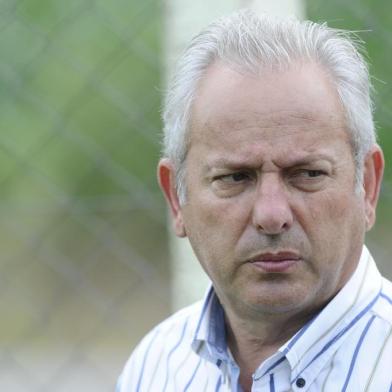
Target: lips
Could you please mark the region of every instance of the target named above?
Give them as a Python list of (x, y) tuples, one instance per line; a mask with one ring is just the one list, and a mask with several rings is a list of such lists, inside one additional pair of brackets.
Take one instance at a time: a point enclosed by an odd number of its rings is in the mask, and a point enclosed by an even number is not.
[(301, 259), (297, 253), (293, 252), (280, 252), (276, 253), (264, 253), (252, 258), (249, 262), (255, 267), (262, 270), (263, 272), (272, 273), (282, 273), (287, 272), (298, 263)]

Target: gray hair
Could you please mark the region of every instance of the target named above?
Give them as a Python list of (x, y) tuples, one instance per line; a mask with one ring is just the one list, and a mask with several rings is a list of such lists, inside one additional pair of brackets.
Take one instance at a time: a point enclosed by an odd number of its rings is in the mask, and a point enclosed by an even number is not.
[(371, 87), (367, 65), (361, 54), (361, 41), (349, 32), (331, 28), (325, 24), (319, 24), (309, 21), (300, 21), (292, 18), (282, 19), (266, 16), (259, 16), (249, 10), (242, 10), (216, 20), (194, 38), (179, 60), (165, 99), (163, 112), (164, 130), (164, 142), (163, 155), (173, 162), (176, 172), (176, 183), (177, 191), (181, 203), (185, 202), (186, 193), (185, 174), (185, 163), (188, 147), (191, 109), (198, 86), (208, 67), (217, 60), (253, 73), (263, 68), (280, 68), (287, 67), (295, 61), (312, 61), (321, 65), (331, 76), (342, 104), (345, 114), (356, 166), (357, 185), (362, 183), (362, 169), (364, 158), (376, 142), (376, 138), (372, 114), (372, 104), (370, 94)]

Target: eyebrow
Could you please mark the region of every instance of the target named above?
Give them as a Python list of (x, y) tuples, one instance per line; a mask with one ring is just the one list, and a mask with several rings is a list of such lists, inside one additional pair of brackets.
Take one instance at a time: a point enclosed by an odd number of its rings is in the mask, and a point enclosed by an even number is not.
[[(220, 157), (218, 158), (212, 159), (210, 163), (206, 163), (208, 167), (233, 166), (235, 167), (240, 166), (252, 166), (251, 160), (243, 159), (233, 159), (225, 157)], [(322, 160), (327, 161), (335, 161), (335, 159), (330, 155), (323, 153), (317, 153), (313, 154), (311, 153), (306, 156), (301, 156), (297, 158), (293, 158), (292, 161), (288, 162), (288, 166), (296, 166), (309, 163), (310, 162)]]
[[(233, 169), (244, 168), (257, 166), (250, 161), (245, 159), (241, 160), (237, 159), (237, 160), (224, 157), (220, 157), (218, 158), (206, 163), (206, 171), (208, 172), (214, 169), (219, 168), (228, 168)], [(313, 154), (296, 158), (287, 161), (283, 164), (276, 164), (276, 166), (280, 168), (285, 167), (293, 167), (311, 164), (316, 161), (327, 161), (331, 163), (335, 163), (335, 159), (331, 156), (324, 153), (319, 153)]]
[(331, 163), (335, 163), (336, 159), (333, 156), (321, 153), (316, 153), (318, 154), (311, 155), (304, 157), (300, 157), (296, 159), (295, 159), (291, 162), (289, 162), (288, 166), (294, 167), (296, 166), (300, 166), (307, 165), (314, 162), (319, 161), (326, 161)]

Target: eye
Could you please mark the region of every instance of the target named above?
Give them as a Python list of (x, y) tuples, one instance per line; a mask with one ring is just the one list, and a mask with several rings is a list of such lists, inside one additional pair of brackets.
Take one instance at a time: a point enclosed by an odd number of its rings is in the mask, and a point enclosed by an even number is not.
[(212, 178), (212, 189), (218, 197), (227, 198), (236, 196), (247, 190), (254, 182), (255, 178), (255, 174), (251, 171), (244, 170), (240, 171), (226, 172), (226, 173), (217, 175)]
[(307, 180), (312, 179), (318, 179), (318, 178), (326, 175), (327, 174), (324, 170), (316, 169), (297, 169), (299, 170), (295, 170), (292, 174), (292, 177), (295, 178)]
[(325, 175), (325, 172), (321, 170), (305, 170), (304, 173), (304, 175), (306, 175), (311, 178), (313, 178)]
[(231, 183), (235, 184), (236, 183), (240, 183), (249, 180), (251, 177), (249, 173), (245, 172), (233, 172), (233, 173), (222, 175), (216, 177), (215, 180), (221, 181), (225, 183)]

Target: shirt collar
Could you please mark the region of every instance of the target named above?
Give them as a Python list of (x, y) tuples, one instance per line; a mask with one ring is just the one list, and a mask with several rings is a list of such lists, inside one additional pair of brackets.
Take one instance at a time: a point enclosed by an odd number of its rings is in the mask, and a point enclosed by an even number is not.
[(219, 360), (227, 359), (227, 353), (226, 332), (223, 309), (215, 293), (212, 284), (207, 291), (203, 303), (203, 305), (197, 325), (192, 343), (192, 347), (195, 352), (209, 360), (216, 363)]

